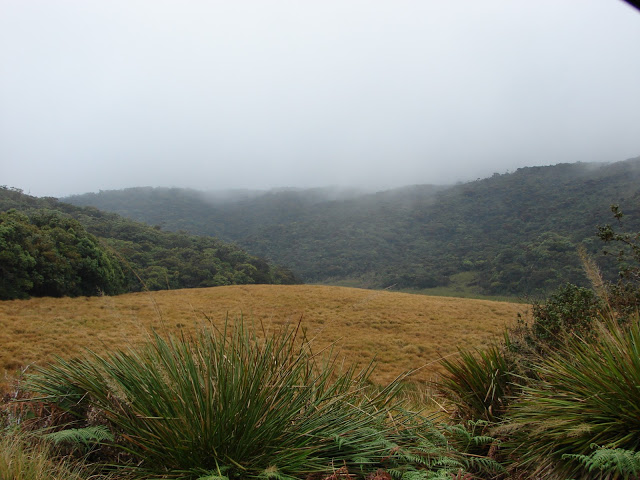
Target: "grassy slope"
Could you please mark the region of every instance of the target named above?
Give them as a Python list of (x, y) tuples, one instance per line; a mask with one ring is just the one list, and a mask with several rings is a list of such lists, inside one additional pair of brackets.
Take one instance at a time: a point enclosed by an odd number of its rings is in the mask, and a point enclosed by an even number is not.
[(78, 354), (85, 347), (100, 351), (134, 344), (144, 338), (150, 328), (188, 331), (209, 318), (218, 325), (223, 324), (226, 315), (233, 319), (242, 315), (259, 326), (261, 321), (266, 329), (288, 322), (297, 322), (300, 318), (309, 338), (314, 338), (316, 352), (336, 341), (347, 362), (365, 363), (376, 357), (379, 364), (373, 379), (385, 383), (405, 370), (424, 366), (415, 376), (416, 380), (428, 380), (438, 373), (437, 359), (456, 352), (457, 345), (467, 347), (482, 346), (501, 333), (504, 326), (514, 322), (518, 312), (526, 312), (527, 305), (493, 301), (438, 297), (340, 287), (251, 285), (127, 294), (115, 297), (41, 298), (0, 302), (0, 369), (12, 371), (34, 362), (49, 362), (56, 355), (68, 357)]

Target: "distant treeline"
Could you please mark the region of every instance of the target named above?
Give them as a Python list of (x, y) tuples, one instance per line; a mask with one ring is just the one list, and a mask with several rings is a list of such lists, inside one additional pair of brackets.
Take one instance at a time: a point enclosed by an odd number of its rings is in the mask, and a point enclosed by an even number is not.
[(29, 296), (69, 296), (123, 293), (144, 290), (173, 289), (259, 283), (292, 284), (300, 282), (289, 269), (272, 265), (260, 258), (248, 254), (238, 247), (210, 237), (199, 237), (182, 232), (172, 233), (90, 207), (82, 208), (60, 202), (53, 198), (37, 198), (26, 195), (17, 189), (0, 187), (0, 299), (25, 298)]
[(567, 282), (582, 285), (588, 284), (576, 249), (580, 244), (599, 261), (604, 273), (612, 279), (617, 273), (617, 266), (600, 255), (602, 243), (597, 236), (597, 226), (611, 221), (610, 204), (619, 204), (627, 214), (625, 220), (630, 229), (640, 230), (640, 158), (611, 164), (560, 164), (555, 166), (522, 168), (517, 171), (446, 188), (426, 185), (408, 187), (372, 194), (326, 189), (255, 192), (207, 193), (181, 189), (137, 188), (76, 196), (65, 200), (78, 205), (91, 205), (171, 230), (183, 230), (235, 242), (251, 253), (291, 267), (304, 281), (381, 288), (388, 287), (424, 289), (462, 282), (480, 294), (545, 296)]

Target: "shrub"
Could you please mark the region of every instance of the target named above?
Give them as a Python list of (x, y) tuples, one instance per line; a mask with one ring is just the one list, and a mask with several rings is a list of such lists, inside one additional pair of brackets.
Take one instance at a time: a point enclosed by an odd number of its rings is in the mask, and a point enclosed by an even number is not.
[(599, 318), (602, 307), (602, 302), (592, 290), (571, 284), (566, 284), (551, 295), (544, 304), (536, 303), (532, 305), (533, 320), (528, 340), (533, 347), (539, 350), (549, 347), (557, 347), (561, 346), (567, 334), (575, 333), (584, 334), (590, 330), (594, 322)]

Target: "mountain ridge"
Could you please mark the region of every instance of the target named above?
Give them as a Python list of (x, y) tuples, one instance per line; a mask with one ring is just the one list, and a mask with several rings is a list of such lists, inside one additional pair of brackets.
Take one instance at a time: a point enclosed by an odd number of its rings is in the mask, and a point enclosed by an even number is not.
[[(543, 295), (567, 281), (582, 284), (586, 282), (576, 250), (581, 243), (591, 255), (598, 256), (601, 246), (596, 236), (597, 225), (611, 222), (610, 204), (619, 204), (628, 215), (627, 225), (638, 230), (640, 161), (640, 157), (619, 162), (593, 164), (580, 162), (521, 168), (515, 171), (450, 186), (417, 185), (373, 193), (344, 194), (345, 198), (322, 198), (323, 189), (271, 191), (246, 197), (241, 200), (222, 202), (205, 193), (180, 189), (129, 189), (68, 197), (65, 201), (79, 205), (92, 205), (154, 224), (158, 221), (164, 228), (214, 236), (236, 243), (250, 252), (291, 268), (306, 281), (380, 288), (396, 285), (400, 288), (425, 289), (449, 285), (464, 277), (467, 286), (482, 294), (505, 295)], [(602, 268), (611, 279), (615, 273), (615, 266), (604, 258)]]

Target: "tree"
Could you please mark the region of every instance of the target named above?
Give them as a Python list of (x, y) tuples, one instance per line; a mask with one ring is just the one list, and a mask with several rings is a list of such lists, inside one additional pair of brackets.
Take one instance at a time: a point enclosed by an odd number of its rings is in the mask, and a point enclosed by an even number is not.
[(34, 256), (34, 248), (30, 241), (35, 229), (30, 225), (27, 216), (14, 210), (0, 213), (0, 300), (27, 297), (34, 284), (33, 280), (34, 270), (37, 262)]
[(604, 255), (613, 255), (617, 259), (619, 274), (618, 281), (607, 286), (608, 294), (608, 300), (612, 308), (624, 319), (637, 312), (640, 304), (640, 232), (622, 232), (624, 215), (619, 206), (615, 204), (610, 207), (617, 224), (617, 228), (609, 224), (598, 227), (600, 238), (613, 249), (605, 249)]
[(118, 261), (101, 247), (98, 240), (87, 232), (80, 223), (56, 211), (44, 210), (35, 210), (30, 217), (14, 210), (0, 213), (0, 272), (2, 276), (0, 283), (0, 298), (6, 299), (32, 296), (63, 296), (94, 295), (100, 293), (114, 294), (123, 292), (124, 275)]

